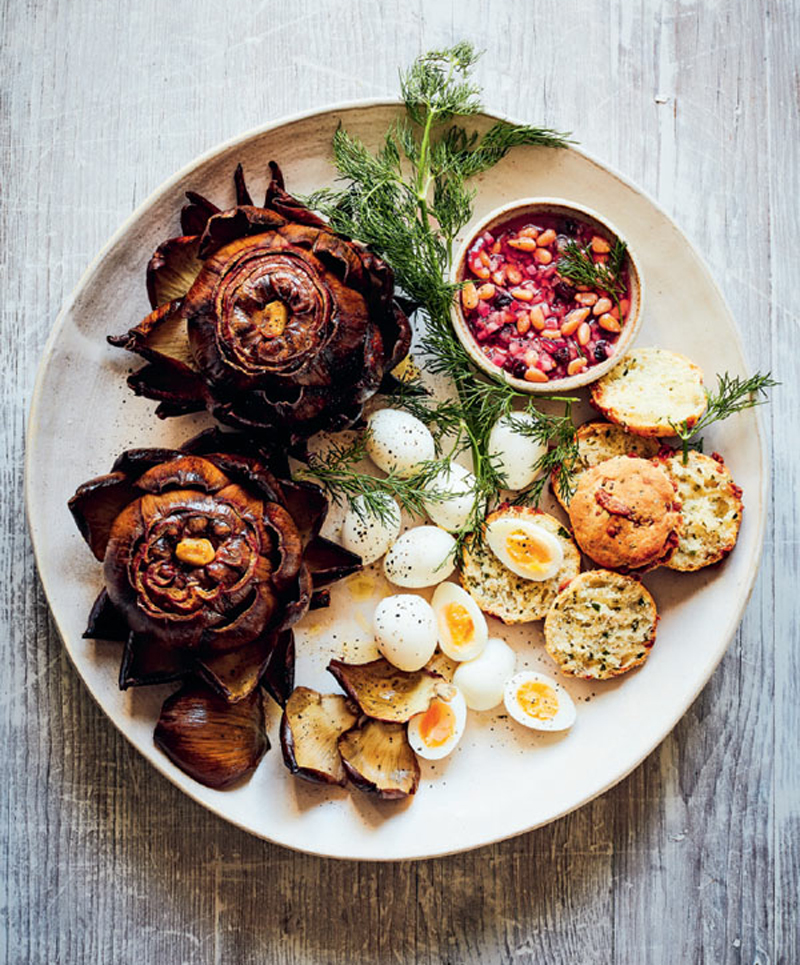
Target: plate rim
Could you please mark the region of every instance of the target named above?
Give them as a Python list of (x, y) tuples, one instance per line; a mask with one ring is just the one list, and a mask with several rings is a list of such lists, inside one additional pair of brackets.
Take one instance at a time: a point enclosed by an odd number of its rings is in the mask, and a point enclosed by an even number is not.
[[(507, 833), (493, 834), (462, 847), (396, 857), (364, 854), (349, 855), (299, 847), (254, 830), (199, 796), (199, 792), (182, 784), (161, 762), (144, 754), (124, 729), (104, 708), (99, 696), (82, 673), (72, 648), (50, 601), (49, 584), (40, 565), (40, 555), (45, 551), (38, 544), (32, 516), (33, 490), (32, 442), (36, 437), (45, 376), (65, 320), (101, 263), (117, 243), (143, 214), (192, 171), (232, 148), (276, 129), (318, 116), (351, 111), (402, 107), (402, 100), (382, 97), (357, 99), (332, 103), (279, 117), (275, 120), (246, 130), (214, 145), (185, 164), (151, 191), (123, 221), (90, 261), (61, 306), (42, 349), (30, 398), (26, 422), (23, 486), (26, 525), (30, 537), (36, 568), (53, 622), (71, 663), (89, 694), (110, 722), (151, 766), (189, 798), (219, 818), (253, 836), (298, 853), (345, 861), (355, 860), (382, 863), (425, 860), (471, 851), (507, 840), (548, 825), (585, 806), (625, 779), (664, 742), (708, 683), (734, 638), (752, 595), (763, 555), (767, 515), (767, 496), (770, 488), (772, 469), (759, 405), (752, 410), (760, 456), (760, 483), (756, 518), (756, 548), (747, 571), (739, 604), (733, 609), (718, 646), (709, 656), (698, 684), (685, 706), (667, 719), (654, 743), (626, 769), (578, 802), (543, 820)], [(691, 251), (705, 279), (720, 300), (731, 320), (736, 347), (748, 372), (750, 367), (738, 322), (702, 254), (684, 231), (650, 193), (605, 162), (571, 142), (566, 147), (643, 198), (671, 225)], [(523, 120), (484, 107), (478, 116), (518, 125), (526, 124)]]

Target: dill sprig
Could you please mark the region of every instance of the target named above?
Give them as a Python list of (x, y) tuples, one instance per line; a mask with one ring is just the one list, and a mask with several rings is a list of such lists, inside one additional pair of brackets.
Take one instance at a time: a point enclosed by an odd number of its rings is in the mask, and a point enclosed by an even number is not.
[(321, 485), (335, 504), (341, 505), (346, 501), (364, 516), (374, 517), (383, 522), (390, 521), (393, 510), (386, 497), (394, 498), (402, 508), (413, 515), (424, 515), (426, 503), (441, 501), (450, 497), (452, 493), (438, 490), (431, 484), (442, 468), (442, 460), (432, 460), (421, 463), (412, 477), (402, 478), (392, 472), (380, 478), (360, 471), (357, 466), (367, 455), (368, 430), (348, 442), (333, 440), (324, 453), (313, 453), (309, 456), (307, 466), (297, 471), (296, 476), (309, 479)]
[[(339, 128), (333, 138), (333, 159), (344, 183), (342, 187), (315, 192), (307, 201), (328, 218), (333, 230), (364, 242), (390, 264), (398, 287), (417, 304), (425, 324), (420, 346), (428, 373), (447, 377), (455, 390), (452, 400), (435, 400), (415, 383), (393, 384), (390, 399), (432, 427), (440, 447), (442, 438), (455, 436), (454, 449), (428, 466), (431, 478), (461, 452), (470, 451), (476, 488), (470, 520), (456, 536), (460, 551), (467, 536), (480, 527), (504, 480), (487, 451), (488, 436), (496, 420), (512, 411), (515, 400), (524, 399), (528, 410), (538, 422), (543, 440), (553, 439), (554, 427), (533, 405), (529, 396), (512, 389), (501, 376), (488, 377), (479, 372), (452, 330), (449, 313), (460, 284), (447, 281), (455, 237), (471, 218), (474, 193), (466, 181), (491, 167), (519, 145), (565, 146), (566, 136), (550, 129), (497, 123), (482, 135), (452, 122), (455, 117), (473, 116), (481, 112), (480, 91), (469, 77), (479, 54), (466, 42), (445, 50), (433, 51), (418, 58), (400, 80), (407, 117), (392, 124), (376, 154), (369, 151), (362, 141)], [(350, 466), (346, 479), (335, 475), (335, 464), (328, 464), (327, 487), (336, 486), (348, 497), (395, 489), (399, 501), (408, 507), (419, 506), (406, 481), (361, 477)], [(569, 457), (566, 422), (572, 423), (567, 409), (551, 460), (559, 464)]]
[(690, 447), (702, 450), (702, 441), (694, 438), (713, 423), (724, 420), (736, 413), (762, 404), (768, 401), (766, 390), (781, 384), (771, 377), (771, 373), (763, 374), (757, 373), (746, 379), (736, 376), (730, 376), (727, 372), (717, 376), (718, 383), (717, 390), (713, 393), (706, 389), (707, 407), (702, 417), (696, 423), (689, 425), (686, 419), (676, 424), (670, 420), (670, 424), (682, 444), (683, 464), (687, 464)]
[(618, 239), (611, 248), (607, 263), (595, 262), (592, 256), (591, 246), (582, 247), (574, 240), (569, 241), (563, 249), (558, 265), (558, 275), (579, 285), (584, 285), (604, 290), (609, 294), (618, 310), (621, 297), (627, 292), (623, 277), (628, 244)]

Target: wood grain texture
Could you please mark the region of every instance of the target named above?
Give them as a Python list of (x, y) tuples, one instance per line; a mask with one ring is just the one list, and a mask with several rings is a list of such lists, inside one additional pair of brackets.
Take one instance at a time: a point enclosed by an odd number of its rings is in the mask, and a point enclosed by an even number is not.
[[(677, 962), (774, 965), (800, 962), (796, 901), (800, 870), (797, 748), (800, 744), (800, 661), (797, 612), (799, 480), (796, 446), (786, 444), (786, 427), (796, 425), (798, 333), (794, 255), (800, 226), (798, 170), (800, 6), (780, 0), (620, 0), (600, 5), (587, 0), (382, 0), (259, 2), (72, 0), (9, 0), (0, 7), (2, 65), (0, 250), (3, 456), (0, 466), (0, 584), (2, 592), (0, 655), (0, 961), (7, 963), (375, 963), (673, 965)], [(580, 811), (536, 832), (472, 853), (427, 862), (377, 866), (305, 857), (251, 838), (194, 805), (138, 758), (93, 704), (64, 656), (37, 581), (23, 515), (22, 477), (25, 419), (39, 355), (61, 303), (111, 232), (165, 177), (220, 140), (282, 115), (350, 98), (395, 95), (397, 67), (421, 51), (464, 36), (488, 50), (478, 72), (489, 108), (562, 129), (652, 193), (704, 252), (739, 321), (751, 364), (774, 372), (785, 383), (762, 418), (774, 448), (771, 517), (761, 573), (741, 628), (711, 682), (669, 738), (626, 781)]]

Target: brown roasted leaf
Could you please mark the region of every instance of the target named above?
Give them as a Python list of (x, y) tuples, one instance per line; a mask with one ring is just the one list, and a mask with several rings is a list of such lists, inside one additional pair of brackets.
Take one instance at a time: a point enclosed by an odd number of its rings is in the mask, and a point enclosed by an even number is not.
[(362, 664), (351, 664), (338, 660), (331, 660), (328, 669), (345, 691), (368, 717), (390, 722), (406, 722), (413, 716), (426, 710), (435, 696), (448, 686), (440, 676), (426, 669), (410, 672), (399, 670), (383, 658)]
[(280, 730), (282, 750), (285, 764), (293, 774), (315, 783), (326, 783), (344, 786), (346, 782), (346, 774), (338, 748), (338, 738), (356, 723), (358, 715), (345, 697), (338, 695), (322, 695), (308, 687), (297, 687), (290, 696), (283, 713)]
[(420, 767), (416, 756), (409, 745), (405, 727), (401, 724), (367, 719), (340, 737), (338, 747), (347, 774), (353, 784), (360, 789), (377, 795), (384, 800), (399, 800), (416, 793), (420, 777)]

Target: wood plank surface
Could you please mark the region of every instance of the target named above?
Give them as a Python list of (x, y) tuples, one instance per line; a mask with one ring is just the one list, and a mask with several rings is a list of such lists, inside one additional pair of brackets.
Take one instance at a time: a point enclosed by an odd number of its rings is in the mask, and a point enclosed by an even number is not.
[[(0, 332), (3, 458), (0, 462), (0, 667), (0, 962), (39, 965), (97, 963), (464, 963), (792, 965), (800, 960), (797, 893), (800, 865), (797, 750), (800, 745), (800, 636), (797, 617), (798, 529), (796, 252), (799, 232), (800, 5), (794, 0), (362, 0), (240, 0), (236, 4), (204, 0), (7, 0), (0, 7), (2, 109), (0, 113)], [(773, 450), (771, 513), (760, 576), (741, 628), (709, 685), (669, 738), (629, 778), (590, 805), (546, 828), (479, 851), (427, 862), (386, 865), (329, 861), (296, 854), (249, 837), (192, 803), (141, 760), (92, 702), (64, 654), (38, 583), (25, 524), (22, 489), (25, 420), (39, 356), (60, 305), (112, 230), (167, 176), (218, 141), (282, 115), (347, 99), (396, 94), (397, 68), (422, 51), (465, 37), (487, 50), (478, 70), (488, 108), (564, 130), (648, 190), (701, 248), (739, 321), (751, 366), (775, 373), (784, 383), (762, 416)]]

